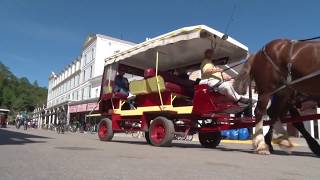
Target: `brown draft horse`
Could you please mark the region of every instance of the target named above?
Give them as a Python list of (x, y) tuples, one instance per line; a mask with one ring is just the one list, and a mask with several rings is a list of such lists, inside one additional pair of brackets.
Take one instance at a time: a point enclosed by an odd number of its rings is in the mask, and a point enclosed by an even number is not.
[[(268, 146), (265, 143), (262, 130), (263, 124), (262, 118), (267, 112), (267, 106), (270, 99), (275, 98), (269, 114), (273, 122), (275, 122), (274, 127), (278, 134), (278, 139), (280, 142), (280, 147), (290, 149), (292, 144), (285, 133), (280, 121), (281, 117), (285, 116), (290, 109), (292, 116), (300, 115), (293, 112), (294, 106), (299, 100), (298, 95), (316, 100), (320, 100), (320, 75), (316, 75), (294, 84), (289, 84), (293, 81), (319, 71), (320, 69), (320, 41), (293, 41), (285, 39), (278, 39), (270, 42), (262, 49), (254, 55), (249, 56), (248, 60), (235, 80), (234, 85), (235, 90), (240, 94), (245, 94), (250, 81), (253, 80), (255, 81), (258, 94), (258, 102), (255, 110), (256, 124), (256, 132), (253, 139), (253, 144), (255, 149), (258, 154), (270, 154)], [(276, 91), (280, 86), (285, 86), (281, 91)], [(320, 146), (318, 144), (314, 145), (315, 149)], [(300, 126), (297, 130), (302, 130)], [(306, 139), (308, 143), (312, 143)]]

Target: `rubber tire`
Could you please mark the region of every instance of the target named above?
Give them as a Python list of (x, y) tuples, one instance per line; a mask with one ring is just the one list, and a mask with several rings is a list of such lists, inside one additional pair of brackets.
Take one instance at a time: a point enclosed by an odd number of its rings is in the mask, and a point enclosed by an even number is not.
[(145, 138), (147, 143), (150, 144), (151, 144), (150, 137), (149, 136), (149, 132), (147, 131), (145, 131)]
[[(98, 136), (101, 141), (111, 141), (114, 135), (112, 127), (112, 121), (110, 119), (106, 118), (105, 118), (101, 120), (98, 126)], [(106, 132), (105, 136), (101, 136), (101, 133), (99, 133), (100, 129), (100, 126), (103, 125), (106, 124), (107, 128), (107, 132)]]
[[(172, 121), (167, 119), (167, 118), (160, 116), (158, 117), (156, 117), (151, 123), (149, 129), (149, 137), (150, 143), (154, 146), (163, 147), (167, 147), (171, 146), (173, 138), (174, 138), (174, 131), (175, 133), (174, 125)], [(158, 143), (153, 141), (152, 136), (152, 131), (155, 125), (157, 125), (158, 124), (162, 124), (165, 130), (165, 133), (164, 137), (162, 141)]]
[(217, 132), (203, 133), (199, 132), (199, 141), (202, 146), (206, 148), (215, 148), (219, 145), (222, 138), (221, 136), (221, 132)]

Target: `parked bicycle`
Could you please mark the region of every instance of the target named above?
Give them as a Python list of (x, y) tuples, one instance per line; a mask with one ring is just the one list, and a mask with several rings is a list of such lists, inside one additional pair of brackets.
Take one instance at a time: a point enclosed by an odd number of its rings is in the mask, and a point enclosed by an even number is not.
[(28, 119), (26, 117), (23, 121), (24, 130), (27, 130), (28, 126)]
[(56, 128), (58, 134), (61, 134), (59, 133), (64, 134), (65, 130), (65, 126), (64, 123), (58, 123), (57, 127)]
[(69, 132), (73, 132), (74, 133), (78, 131), (79, 127), (79, 123), (77, 121), (75, 122), (70, 123), (67, 127), (67, 129)]
[(97, 124), (90, 124), (88, 127), (87, 131), (91, 133), (91, 134), (95, 134), (97, 131)]
[(16, 121), (15, 125), (17, 129), (20, 129), (21, 123), (22, 125), (22, 120), (20, 119), (16, 119)]
[(56, 130), (56, 125), (52, 123), (51, 125), (50, 123), (49, 130), (54, 131)]

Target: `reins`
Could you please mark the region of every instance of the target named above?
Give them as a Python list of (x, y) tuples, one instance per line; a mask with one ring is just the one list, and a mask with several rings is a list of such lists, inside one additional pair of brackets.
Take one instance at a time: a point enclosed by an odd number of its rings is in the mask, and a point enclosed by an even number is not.
[[(219, 73), (221, 73), (222, 81), (224, 81), (223, 74), (224, 72), (230, 69), (234, 69), (233, 68), (243, 64), (247, 62), (247, 60), (243, 60), (238, 63), (234, 65), (230, 66), (227, 67), (229, 68), (224, 69)], [(234, 79), (233, 77), (232, 79)]]

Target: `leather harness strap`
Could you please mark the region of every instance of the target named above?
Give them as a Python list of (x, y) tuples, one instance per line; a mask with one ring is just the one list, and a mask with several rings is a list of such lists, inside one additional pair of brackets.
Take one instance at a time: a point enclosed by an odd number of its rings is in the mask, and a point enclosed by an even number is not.
[(284, 84), (270, 93), (270, 94), (274, 94), (279, 91), (290, 86), (300, 82), (311, 78), (316, 76), (320, 75), (320, 70), (319, 70), (307, 75), (294, 80), (292, 80), (292, 67), (294, 62), (293, 57), (293, 49), (296, 42), (299, 42), (295, 40), (291, 40), (291, 44), (292, 42), (289, 52), (289, 61), (287, 65), (288, 71), (287, 77), (285, 78), (282, 74), (279, 67), (273, 62), (272, 58), (268, 55), (266, 51), (266, 47), (264, 46), (262, 50), (263, 54), (266, 58), (272, 65), (277, 72), (281, 75), (282, 79), (282, 80)]
[(294, 61), (293, 58), (294, 60), (293, 56), (293, 52), (294, 46), (297, 41), (295, 40), (291, 40), (291, 46), (289, 52), (289, 61), (287, 65), (288, 73), (286, 80), (286, 84), (290, 84), (292, 80), (292, 66)]

